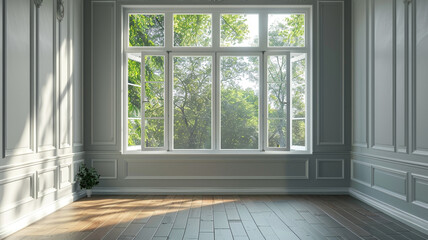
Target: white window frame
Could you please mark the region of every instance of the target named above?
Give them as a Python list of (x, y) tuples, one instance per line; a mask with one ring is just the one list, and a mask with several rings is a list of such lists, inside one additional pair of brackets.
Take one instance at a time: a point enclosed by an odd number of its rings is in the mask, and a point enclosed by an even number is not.
[[(244, 6), (233, 5), (227, 6), (223, 5), (207, 6), (187, 5), (173, 6), (167, 5), (163, 6), (157, 5), (134, 5), (130, 6), (122, 5), (122, 53), (123, 59), (121, 69), (123, 74), (122, 85), (123, 108), (122, 117), (123, 121), (122, 128), (122, 154), (137, 154), (158, 153), (169, 154), (173, 153), (198, 154), (255, 154), (259, 153), (286, 154), (312, 154), (312, 53), (313, 49), (312, 32), (312, 5), (301, 6), (293, 5)], [(221, 149), (220, 108), (220, 75), (218, 67), (220, 62), (220, 56), (256, 56), (260, 56), (259, 103), (259, 149)], [(173, 56), (212, 56), (213, 65), (212, 72), (212, 94), (211, 149), (173, 149), (173, 93), (172, 62)], [(144, 148), (143, 111), (141, 115), (141, 125), (142, 131), (141, 148), (135, 149), (128, 149), (128, 136), (127, 71), (127, 61), (129, 53), (140, 53), (142, 58), (141, 71), (142, 93), (144, 86), (144, 55), (158, 56), (165, 55), (165, 95), (164, 148)], [(273, 55), (287, 55), (288, 67), (288, 94), (287, 115), (289, 115), (287, 123), (288, 136), (286, 148), (272, 148), (268, 146), (267, 119), (267, 81), (266, 77), (267, 57)], [(292, 150), (291, 86), (291, 56), (296, 53), (304, 53), (306, 57), (306, 93), (305, 150)], [(220, 14), (259, 14), (259, 47), (220, 47)], [(211, 14), (212, 40), (211, 47), (189, 47), (173, 46), (173, 14)], [(292, 14), (295, 13), (305, 14), (305, 47), (268, 47), (268, 14)], [(128, 38), (129, 24), (128, 20), (130, 14), (163, 14), (165, 19), (164, 32), (164, 46), (142, 46), (130, 47)], [(143, 92), (141, 98), (141, 106), (144, 111), (144, 97)]]
[[(268, 137), (269, 139), (268, 128), (268, 92), (267, 71), (265, 71), (263, 77), (264, 75), (263, 88), (263, 93), (264, 105), (263, 103), (264, 111), (264, 116), (263, 118), (264, 122), (263, 127), (265, 135), (264, 136), (264, 148), (268, 151), (291, 151), (291, 143), (292, 135), (291, 126), (291, 122), (292, 121), (287, 121), (287, 134), (289, 135), (287, 139), (287, 147), (280, 147), (274, 148), (269, 146)], [(268, 59), (269, 56), (287, 56), (287, 74), (286, 78), (287, 84), (287, 118), (291, 120), (291, 103), (292, 105), (291, 98), (291, 70), (292, 72), (291, 65), (291, 54), (289, 51), (283, 52), (285, 51), (272, 51), (264, 54), (264, 64), (263, 69), (267, 69)], [(306, 137), (306, 132), (305, 135)]]
[[(164, 131), (167, 131), (168, 123), (169, 116), (167, 111), (169, 102), (165, 100), (168, 95), (168, 87), (170, 86), (168, 82), (169, 77), (168, 74), (169, 70), (168, 53), (164, 52), (155, 53), (149, 54), (145, 53), (141, 53), (141, 110), (142, 108), (141, 115), (141, 127), (142, 131), (141, 136), (141, 151), (164, 151), (169, 148), (167, 134), (164, 133), (164, 147), (145, 147), (144, 141), (145, 137), (145, 105), (147, 101), (145, 90), (145, 56), (163, 56), (164, 58), (164, 105)], [(128, 104), (125, 105), (128, 106)]]

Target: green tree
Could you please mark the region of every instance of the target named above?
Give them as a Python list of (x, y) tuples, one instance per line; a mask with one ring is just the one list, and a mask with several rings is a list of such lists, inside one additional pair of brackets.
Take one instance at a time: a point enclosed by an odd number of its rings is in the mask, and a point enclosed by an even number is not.
[(211, 148), (211, 111), (212, 61), (211, 57), (174, 57), (174, 136), (174, 148), (179, 149), (207, 149)]
[[(211, 113), (213, 73), (211, 57), (197, 56), (179, 56), (173, 58), (173, 80), (174, 148), (179, 149), (204, 149), (211, 148), (211, 127), (213, 119)], [(221, 87), (221, 148), (236, 149), (258, 149), (259, 100), (257, 84), (259, 80), (259, 59), (255, 57), (225, 57), (220, 61)], [(292, 115), (297, 118), (306, 116), (305, 107), (305, 59), (294, 61), (290, 70), (285, 56), (272, 56), (272, 64), (268, 65), (269, 89), (269, 100), (271, 104), (268, 110), (269, 116), (273, 118), (269, 132), (269, 147), (286, 146), (287, 133), (285, 129), (287, 116), (286, 108), (287, 90), (286, 73), (291, 70), (292, 82), (291, 81)], [(211, 46), (211, 14), (175, 14), (174, 19), (174, 46)], [(164, 57), (146, 56), (144, 70), (146, 84), (144, 88), (148, 103), (144, 104), (146, 117), (164, 117)], [(130, 15), (129, 46), (164, 46), (164, 15), (138, 15)], [(304, 46), (304, 14), (286, 15), (269, 26), (269, 46)], [(230, 47), (248, 40), (249, 26), (244, 14), (221, 14), (221, 30), (222, 41)], [(161, 147), (164, 143), (164, 120), (147, 118), (145, 125), (145, 145), (149, 147)], [(128, 116), (137, 118), (141, 116), (140, 88), (130, 88), (128, 95)], [(141, 124), (138, 120), (130, 119), (128, 123), (129, 132), (128, 145), (141, 145)], [(292, 124), (292, 137), (294, 145), (305, 146), (305, 130), (304, 121), (294, 120)], [(140, 71), (141, 67), (138, 61), (128, 60), (128, 84), (141, 86)]]
[[(301, 47), (305, 46), (304, 35), (305, 27), (304, 29), (305, 14), (292, 14), (290, 15), (279, 15), (284, 18), (274, 20), (272, 24), (271, 23), (268, 30), (269, 38), (269, 46), (282, 46)], [(275, 17), (275, 14), (271, 15)]]
[(164, 15), (151, 15), (133, 14), (129, 16), (129, 46), (164, 46)]

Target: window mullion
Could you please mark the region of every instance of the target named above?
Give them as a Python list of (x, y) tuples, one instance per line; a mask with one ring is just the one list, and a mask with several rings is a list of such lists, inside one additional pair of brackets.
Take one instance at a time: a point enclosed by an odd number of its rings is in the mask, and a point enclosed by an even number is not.
[(262, 60), (263, 58), (263, 77), (261, 80), (262, 84), (261, 93), (261, 97), (263, 100), (262, 104), (260, 105), (263, 113), (261, 121), (263, 121), (263, 124), (261, 129), (262, 131), (261, 138), (263, 138), (262, 152), (268, 150), (268, 135), (269, 137), (268, 130), (268, 125), (267, 127), (268, 121), (268, 111), (267, 102), (268, 104), (267, 95), (267, 76), (268, 72), (267, 67), (267, 59), (269, 55), (265, 52), (263, 50)]
[(166, 12), (165, 15), (165, 47), (166, 51), (170, 51), (172, 50), (173, 40), (173, 14), (170, 12)]
[(167, 107), (168, 111), (168, 119), (167, 117), (168, 124), (167, 137), (168, 141), (167, 146), (167, 151), (169, 151), (173, 150), (173, 134), (174, 136), (173, 129), (173, 121), (174, 115), (173, 108), (174, 110), (173, 103), (173, 56), (172, 58), (170, 52), (167, 52), (168, 66), (168, 78), (167, 82), (168, 88), (168, 94), (167, 92), (168, 98), (167, 97), (168, 101)]
[(172, 98), (169, 93), (170, 86), (169, 82), (170, 76), (170, 63), (169, 59), (170, 55), (168, 50), (165, 55), (164, 64), (164, 148), (167, 152), (170, 148), (170, 144), (169, 137), (171, 134), (169, 130), (170, 122), (170, 117), (171, 117), (169, 109), (170, 107), (170, 98)]
[(145, 142), (146, 138), (145, 133), (145, 104), (146, 100), (145, 87), (145, 57), (143, 53), (141, 53), (140, 75), (140, 79), (141, 84), (140, 91), (140, 108), (141, 123), (140, 121), (141, 131), (140, 135), (141, 137), (141, 150), (144, 150), (145, 146)]
[(264, 151), (265, 149), (265, 132), (265, 128), (264, 128), (266, 120), (265, 119), (265, 107), (264, 109), (265, 103), (265, 88), (264, 88), (266, 80), (265, 77), (265, 53), (264, 50), (259, 58), (259, 150)]
[(212, 15), (212, 45), (215, 50), (219, 49), (220, 43), (220, 13), (216, 12), (213, 12)]
[(291, 99), (292, 99), (290, 95), (291, 95), (291, 71), (292, 71), (291, 66), (291, 59), (290, 52), (287, 52), (286, 56), (287, 56), (287, 102), (287, 133), (288, 131), (287, 138), (287, 150), (290, 150), (291, 148), (291, 141), (292, 137), (291, 126), (291, 115), (293, 114), (291, 111), (292, 108), (291, 107), (292, 104)]
[(219, 108), (220, 103), (219, 92), (220, 91), (219, 84), (219, 65), (217, 53), (216, 51), (213, 55), (213, 68), (212, 75), (213, 73), (212, 88), (212, 126), (213, 124), (212, 137), (213, 141), (212, 142), (213, 146), (212, 147), (213, 150), (220, 150), (219, 139), (220, 141), (219, 126), (220, 115)]
[(259, 15), (259, 47), (264, 50), (267, 49), (268, 37), (268, 14), (265, 12), (260, 12)]

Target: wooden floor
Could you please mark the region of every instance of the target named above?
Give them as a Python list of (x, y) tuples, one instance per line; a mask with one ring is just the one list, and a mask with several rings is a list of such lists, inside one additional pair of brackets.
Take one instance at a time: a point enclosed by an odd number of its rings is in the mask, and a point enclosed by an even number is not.
[(53, 239), (57, 240), (68, 239), (158, 239), (233, 239), (237, 240), (250, 239), (284, 240), (303, 239), (379, 239), (383, 240), (394, 239), (427, 240), (428, 236), (401, 223), (365, 204), (349, 196), (97, 196), (79, 200), (46, 217), (32, 225), (6, 238), (7, 240), (26, 239)]

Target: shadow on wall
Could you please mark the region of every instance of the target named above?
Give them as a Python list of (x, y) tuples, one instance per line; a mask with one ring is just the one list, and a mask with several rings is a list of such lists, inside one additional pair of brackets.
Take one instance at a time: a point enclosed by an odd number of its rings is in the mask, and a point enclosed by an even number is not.
[[(60, 69), (66, 69), (65, 75), (59, 75), (59, 80), (54, 74), (54, 68), (48, 64), (54, 64), (54, 60), (50, 59), (46, 64), (39, 64), (39, 74), (34, 83), (37, 93), (33, 99), (37, 99), (34, 111), (35, 117), (31, 118), (31, 111), (25, 113), (25, 117), (17, 120), (12, 126), (27, 126), (19, 129), (14, 127), (7, 136), (8, 126), (6, 120), (5, 145), (10, 149), (17, 149), (21, 146), (26, 146), (28, 141), (32, 144), (28, 147), (34, 151), (27, 154), (18, 154), (10, 151), (4, 160), (3, 167), (0, 171), (0, 229), (26, 215), (30, 216), (36, 210), (72, 193), (76, 186), (70, 185), (60, 191), (59, 180), (62, 171), (58, 171), (59, 160), (55, 161), (42, 161), (37, 165), (21, 168), (16, 166), (27, 163), (61, 155), (70, 151), (59, 150), (61, 143), (70, 143), (67, 147), (71, 147), (71, 129), (72, 120), (71, 97), (72, 83), (74, 75), (72, 67), (68, 67), (69, 56), (68, 51), (73, 52), (73, 44), (72, 40), (63, 39), (60, 46), (61, 51), (56, 51), (56, 59), (67, 59), (63, 67), (59, 66)], [(69, 177), (70, 184), (74, 180), (73, 172)], [(15, 94), (9, 89), (5, 89), (6, 94)], [(9, 108), (8, 111), (19, 111), (20, 109)], [(33, 126), (37, 128), (28, 132)], [(46, 45), (40, 48), (45, 49)]]

